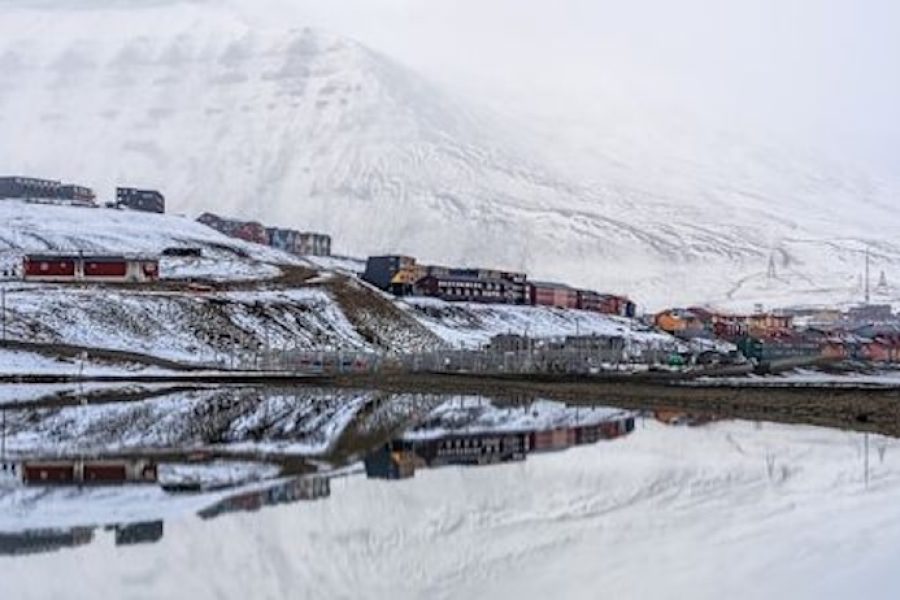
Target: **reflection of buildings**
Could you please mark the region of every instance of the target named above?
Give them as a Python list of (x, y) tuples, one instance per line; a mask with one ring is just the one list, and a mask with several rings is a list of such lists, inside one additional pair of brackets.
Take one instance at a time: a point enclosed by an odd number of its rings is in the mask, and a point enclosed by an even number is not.
[(427, 466), (414, 452), (391, 448), (392, 444), (388, 443), (367, 455), (364, 460), (366, 474), (368, 478), (391, 479), (403, 479), (413, 477), (416, 468)]
[(231, 496), (213, 505), (202, 510), (198, 513), (201, 518), (207, 519), (216, 517), (227, 513), (245, 511), (255, 511), (264, 506), (290, 503), (307, 500), (314, 500), (330, 496), (330, 480), (326, 477), (312, 476), (298, 478), (259, 490), (244, 492)]
[[(72, 528), (44, 529), (33, 529), (15, 533), (0, 533), (0, 555), (18, 555), (53, 552), (66, 548), (73, 548), (86, 545), (94, 541), (96, 526), (77, 526)], [(116, 546), (141, 544), (158, 542), (163, 536), (163, 520), (111, 525), (104, 527), (108, 531), (114, 531)]]
[(164, 531), (164, 527), (162, 519), (155, 521), (143, 522), (128, 524), (118, 524), (111, 527), (115, 533), (115, 544), (118, 546), (154, 543), (162, 539)]
[(156, 483), (158, 479), (156, 463), (143, 459), (113, 460), (98, 459), (94, 460), (49, 460), (43, 461), (27, 460), (18, 465), (23, 483), (33, 485), (118, 485), (132, 483)]
[(716, 420), (712, 415), (693, 413), (682, 410), (674, 409), (664, 409), (653, 410), (652, 414), (655, 419), (667, 425), (675, 425), (698, 426), (704, 425)]
[(421, 440), (394, 440), (368, 455), (364, 460), (367, 476), (373, 478), (399, 479), (413, 476), (416, 467), (436, 467), (448, 465), (480, 465), (521, 460), (525, 458), (529, 446), (528, 433), (507, 433), (501, 434), (481, 433), (475, 434), (449, 435), (445, 437)]
[(485, 431), (456, 433), (426, 438), (401, 438), (390, 442), (370, 453), (364, 460), (366, 473), (369, 478), (398, 479), (413, 477), (416, 468), (452, 465), (474, 466), (524, 460), (529, 452), (560, 451), (576, 445), (589, 444), (626, 435), (634, 430), (634, 417), (630, 414), (591, 424), (559, 427), (529, 431)]
[(94, 527), (75, 527), (70, 529), (51, 529), (29, 530), (17, 533), (0, 533), (0, 555), (22, 555), (57, 551), (64, 548), (71, 548), (86, 545), (94, 539)]
[(479, 465), (518, 460), (523, 460), (528, 450), (528, 435), (523, 433), (505, 433), (501, 434), (485, 433), (450, 435), (441, 438), (421, 440), (398, 440), (392, 443), (399, 449), (417, 454), (429, 468), (447, 465)]

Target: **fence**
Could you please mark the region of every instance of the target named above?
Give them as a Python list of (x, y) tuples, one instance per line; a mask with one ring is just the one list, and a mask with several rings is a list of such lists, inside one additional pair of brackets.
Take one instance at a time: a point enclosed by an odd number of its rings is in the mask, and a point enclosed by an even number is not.
[(671, 351), (646, 349), (637, 354), (618, 349), (532, 349), (515, 351), (467, 350), (447, 350), (401, 356), (400, 361), (404, 369), (415, 372), (486, 373), (591, 374), (621, 370), (632, 370), (641, 366), (668, 365)]
[(215, 367), (233, 370), (258, 371), (280, 371), (315, 374), (373, 373), (381, 369), (382, 356), (373, 352), (351, 351), (318, 351), (294, 349), (264, 349), (236, 350), (217, 357), (214, 363)]

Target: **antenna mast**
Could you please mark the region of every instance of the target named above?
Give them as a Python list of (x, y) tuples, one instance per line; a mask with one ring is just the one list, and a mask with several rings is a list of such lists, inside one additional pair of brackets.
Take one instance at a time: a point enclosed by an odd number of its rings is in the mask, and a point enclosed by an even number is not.
[(870, 255), (869, 248), (867, 245), (865, 256), (865, 303), (867, 306), (870, 302)]

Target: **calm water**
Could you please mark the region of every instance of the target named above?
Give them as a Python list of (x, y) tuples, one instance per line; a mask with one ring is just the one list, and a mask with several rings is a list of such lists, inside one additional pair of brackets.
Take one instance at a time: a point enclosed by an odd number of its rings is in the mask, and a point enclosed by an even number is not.
[[(894, 566), (900, 543), (900, 456), (895, 439), (818, 428), (704, 419), (661, 409), (635, 414), (615, 409), (579, 407), (532, 399), (505, 403), (475, 397), (391, 396), (366, 391), (206, 390), (125, 403), (46, 408), (34, 407), (5, 410), (5, 474), (0, 476), (0, 598), (407, 598), (534, 597), (593, 598), (770, 597), (897, 598), (900, 585)], [(22, 483), (23, 473), (56, 467), (85, 479), (103, 466), (126, 465), (150, 481), (97, 485)]]

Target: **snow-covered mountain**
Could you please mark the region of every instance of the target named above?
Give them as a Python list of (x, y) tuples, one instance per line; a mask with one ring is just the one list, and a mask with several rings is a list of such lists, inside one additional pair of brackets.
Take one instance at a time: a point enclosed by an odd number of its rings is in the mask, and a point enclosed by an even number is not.
[[(646, 126), (623, 137), (620, 123), (588, 131), (578, 156), (523, 123), (480, 107), (477, 100), (461, 101), (390, 59), (355, 42), (307, 28), (287, 15), (282, 27), (260, 29), (249, 16), (254, 3), (151, 2), (138, 9), (124, 3), (45, 3), (41, 9), (12, 4), (0, 12), (0, 171), (61, 178), (90, 184), (108, 198), (117, 182), (163, 188), (175, 212), (211, 210), (332, 233), (341, 253), (409, 252), (433, 262), (481, 264), (526, 270), (535, 276), (632, 294), (646, 306), (708, 301), (733, 304), (850, 301), (861, 296), (862, 250), (870, 245), (876, 271), (885, 270), (889, 282), (900, 276), (900, 244), (892, 238), (900, 228), (893, 187), (844, 166), (807, 160), (773, 145), (726, 136), (693, 138), (673, 151), (668, 130)], [(885, 299), (900, 298), (887, 287)]]

